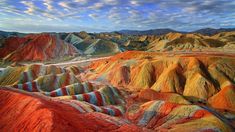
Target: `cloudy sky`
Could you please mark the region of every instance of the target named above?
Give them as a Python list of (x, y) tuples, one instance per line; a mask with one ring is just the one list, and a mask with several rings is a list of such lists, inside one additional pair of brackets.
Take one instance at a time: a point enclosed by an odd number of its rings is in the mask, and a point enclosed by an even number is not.
[(124, 29), (143, 30), (161, 28), (170, 28), (183, 31), (190, 31), (202, 28), (210, 27), (213, 28), (235, 28), (235, 0), (196, 0), (192, 1), (188, 0), (117, 0), (0, 0), (0, 30), (26, 32), (49, 32), (53, 31), (58, 32), (67, 32), (84, 30), (90, 32), (113, 31)]

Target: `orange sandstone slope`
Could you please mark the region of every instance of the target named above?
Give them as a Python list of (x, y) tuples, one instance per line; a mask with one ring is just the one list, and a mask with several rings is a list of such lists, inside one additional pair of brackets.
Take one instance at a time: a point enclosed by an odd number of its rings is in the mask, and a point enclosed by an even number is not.
[[(85, 74), (86, 77), (91, 80), (101, 80), (106, 81), (113, 85), (117, 87), (123, 87), (124, 89), (136, 92), (140, 91), (144, 89), (152, 89), (155, 91), (163, 93), (176, 93), (181, 95), (185, 97), (190, 101), (207, 103), (208, 100), (210, 100), (210, 106), (221, 109), (222, 105), (220, 104), (215, 104), (217, 98), (224, 98), (223, 95), (226, 95), (225, 102), (229, 101), (227, 105), (224, 104), (222, 109), (227, 110), (234, 111), (235, 98), (233, 95), (233, 88), (226, 89), (226, 85), (229, 84), (234, 85), (235, 81), (235, 61), (234, 57), (219, 56), (215, 56), (207, 55), (207, 58), (203, 55), (194, 55), (184, 56), (180, 55), (173, 57), (170, 55), (159, 54), (153, 53), (137, 52), (131, 51), (133, 52), (125, 52), (117, 55), (108, 59), (95, 62), (89, 66), (90, 71)], [(229, 92), (222, 92), (224, 91), (231, 91)]]
[(1, 105), (0, 114), (5, 116), (0, 119), (0, 130), (3, 131), (125, 131), (140, 131), (140, 128), (126, 120), (121, 118), (125, 111), (125, 102), (120, 91), (117, 88), (103, 84), (101, 85), (81, 80), (79, 75), (82, 71), (82, 67), (72, 66), (62, 68), (54, 66), (37, 65), (33, 65), (14, 67), (8, 67), (0, 73), (0, 103)]
[(6, 56), (17, 49), (19, 47), (26, 42), (27, 42), (28, 39), (27, 38), (11, 37), (7, 39), (4, 41), (3, 47), (0, 48), (1, 49), (0, 52), (0, 58), (2, 58)]
[(127, 124), (123, 119), (119, 119), (100, 113), (84, 113), (78, 109), (78, 106), (76, 107), (64, 101), (51, 99), (47, 97), (43, 97), (40, 95), (31, 94), (19, 91), (15, 91), (3, 89), (0, 89), (0, 102), (1, 106), (0, 113), (2, 116), (0, 119), (0, 127), (1, 131), (59, 131), (75, 131), (124, 131), (122, 130), (129, 131), (139, 131), (140, 129), (136, 126), (131, 124)]
[(67, 43), (60, 39), (57, 35), (47, 34), (32, 34), (26, 36), (22, 38), (16, 38), (18, 37), (12, 38), (8, 38), (3, 45), (4, 45), (4, 47), (0, 49), (2, 58), (7, 61), (39, 61), (46, 60), (67, 55), (73, 55), (79, 52), (77, 50), (73, 45)]
[[(0, 102), (1, 106), (0, 113), (3, 116), (0, 119), (0, 129), (4, 131), (37, 131), (41, 130), (46, 131), (153, 131), (151, 130), (169, 131), (233, 131), (232, 125), (227, 118), (211, 108), (221, 107), (232, 114), (233, 108), (230, 109), (226, 108), (234, 105), (233, 98), (233, 94), (228, 94), (222, 90), (209, 97), (209, 103), (194, 102), (184, 94), (184, 87), (187, 82), (188, 73), (192, 76), (199, 74), (208, 80), (212, 78), (217, 78), (218, 71), (214, 71), (214, 75), (210, 78), (206, 72), (205, 75), (203, 66), (208, 67), (212, 62), (216, 63), (215, 59), (206, 61), (199, 58), (195, 59), (191, 57), (186, 61), (187, 57), (183, 59), (164, 58), (164, 61), (149, 55), (146, 59), (142, 53), (126, 60), (125, 58), (114, 60), (113, 59), (96, 62), (87, 69), (77, 66), (71, 66), (63, 68), (54, 66), (36, 65), (9, 67), (0, 72)], [(230, 96), (221, 102), (231, 101), (226, 106), (220, 105), (221, 103), (215, 103), (223, 95)], [(202, 86), (200, 91), (206, 91), (212, 87)], [(157, 90), (151, 87), (161, 78), (160, 83), (157, 83)], [(191, 87), (192, 91), (196, 95), (191, 95), (197, 98), (198, 92)], [(179, 75), (185, 78), (186, 81), (180, 82)], [(228, 84), (225, 80), (220, 81), (223, 85)], [(167, 78), (161, 77), (163, 73)], [(216, 89), (220, 84), (215, 84)], [(195, 68), (190, 66), (195, 64)], [(142, 72), (137, 72), (139, 68)], [(141, 77), (142, 74), (147, 77)], [(201, 77), (200, 80), (205, 80)], [(176, 59), (178, 63), (175, 63)]]
[(212, 107), (219, 109), (224, 109), (226, 110), (235, 112), (235, 99), (234, 101), (235, 93), (235, 86), (233, 85), (229, 85), (225, 87), (224, 87), (216, 94), (208, 100), (209, 104), (211, 104)]
[(133, 120), (132, 121), (140, 126), (145, 127), (152, 130), (159, 131), (185, 132), (192, 131), (203, 131), (201, 132), (208, 131), (221, 131), (228, 132), (233, 130), (228, 126), (229, 125), (223, 123), (220, 119), (211, 113), (197, 105), (186, 105), (182, 104), (172, 103), (165, 101), (157, 100), (153, 100), (137, 106), (137, 105), (132, 106), (128, 112), (127, 111), (127, 116), (129, 120)]

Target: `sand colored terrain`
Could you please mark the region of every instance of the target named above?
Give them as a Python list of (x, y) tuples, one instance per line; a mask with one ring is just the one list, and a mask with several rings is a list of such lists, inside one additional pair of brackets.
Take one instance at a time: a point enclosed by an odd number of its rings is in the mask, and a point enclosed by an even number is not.
[(230, 51), (234, 50), (234, 36), (235, 32), (221, 32), (223, 33), (219, 33), (213, 36), (207, 36), (195, 33), (193, 34), (169, 33), (161, 36), (160, 36), (149, 44), (148, 46), (148, 50), (151, 51), (222, 51), (226, 50)]
[[(185, 97), (189, 100), (193, 102), (205, 102), (205, 103), (209, 100), (214, 100), (217, 98), (225, 98), (221, 95), (226, 94), (227, 106), (222, 108), (226, 110), (233, 108), (234, 102), (233, 92), (222, 92), (225, 91), (233, 91), (235, 68), (234, 66), (235, 62), (234, 57), (214, 56), (207, 55), (207, 58), (203, 55), (180, 55), (172, 57), (171, 55), (161, 55), (154, 53), (136, 52), (132, 51), (119, 54), (106, 60), (98, 61), (90, 65), (89, 69), (92, 69), (92, 71), (86, 73), (86, 77), (91, 80), (103, 80), (117, 87), (122, 87), (128, 90), (137, 92), (146, 89), (151, 89), (157, 92), (162, 93), (176, 93)], [(216, 105), (211, 104), (212, 101), (209, 101), (212, 107)]]

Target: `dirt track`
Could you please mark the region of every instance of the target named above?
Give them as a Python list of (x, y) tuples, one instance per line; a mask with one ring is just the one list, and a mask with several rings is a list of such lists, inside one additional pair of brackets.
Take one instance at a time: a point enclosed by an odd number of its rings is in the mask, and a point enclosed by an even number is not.
[(105, 59), (107, 59), (111, 57), (110, 55), (109, 57), (105, 57), (95, 58), (85, 60), (73, 61), (59, 63), (53, 64), (47, 64), (50, 65), (61, 66), (74, 65), (78, 64), (83, 63), (94, 61)]

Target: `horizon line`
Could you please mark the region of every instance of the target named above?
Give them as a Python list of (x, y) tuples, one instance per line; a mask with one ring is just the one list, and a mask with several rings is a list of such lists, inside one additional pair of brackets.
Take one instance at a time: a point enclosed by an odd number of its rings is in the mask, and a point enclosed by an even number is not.
[(180, 32), (191, 33), (199, 30), (206, 29), (218, 30), (223, 29), (234, 29), (235, 31), (235, 27), (227, 28), (219, 28), (207, 27), (205, 28), (201, 28), (194, 30), (189, 31), (177, 30), (170, 28), (156, 28), (150, 29), (140, 30), (124, 29), (112, 31), (106, 31), (94, 32), (96, 31), (92, 32), (89, 32), (84, 30), (76, 31), (71, 31), (65, 32), (61, 31), (57, 32), (59, 31), (52, 31), (36, 32), (26, 32), (22, 31), (10, 30), (4, 30), (0, 29), (0, 31), (5, 32), (12, 32), (21, 33), (30, 34), (45, 33), (71, 33), (84, 32), (82, 31), (89, 33), (110, 33), (114, 32), (127, 31), (137, 31), (137, 32), (139, 31), (140, 32), (154, 30), (165, 30), (167, 29), (172, 30), (176, 32)]

